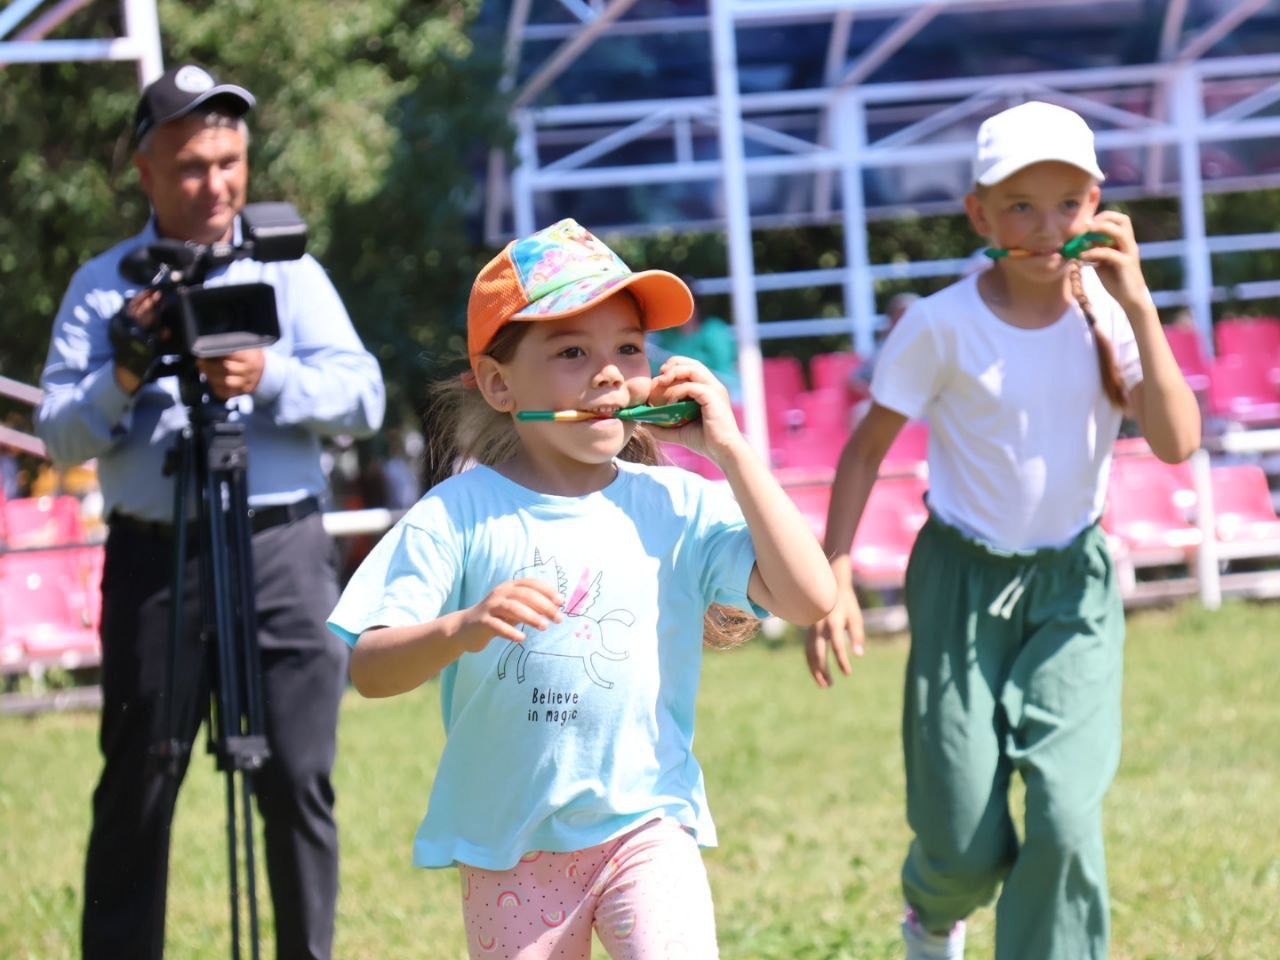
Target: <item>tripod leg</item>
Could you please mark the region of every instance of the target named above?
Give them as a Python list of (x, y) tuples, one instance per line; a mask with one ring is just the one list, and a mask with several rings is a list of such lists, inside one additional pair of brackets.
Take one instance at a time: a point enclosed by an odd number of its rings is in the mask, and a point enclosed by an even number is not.
[(252, 772), (262, 766), (269, 756), (265, 738), (265, 711), (262, 700), (262, 672), (259, 648), (252, 549), (252, 533), (249, 520), (246, 475), (242, 469), (232, 472), (227, 479), (228, 496), (226, 502), (232, 506), (227, 515), (229, 539), (234, 548), (232, 555), (239, 561), (232, 573), (238, 579), (235, 614), (238, 630), (236, 647), (238, 675), (241, 681), (243, 696), (240, 702), (246, 738), (250, 743), (241, 771), (244, 824), (244, 846), (250, 939), (253, 960), (258, 960), (259, 929), (256, 886), (255, 834), (252, 819)]
[(178, 649), (183, 637), (186, 581), (187, 541), (187, 494), (195, 478), (196, 465), (193, 459), (193, 431), (189, 425), (180, 435), (167, 463), (174, 480), (172, 575), (170, 597), (170, 635), (166, 652), (164, 697), (162, 709), (164, 740), (152, 747), (167, 775), (174, 777), (190, 745), (179, 736), (178, 719), (175, 713), (176, 680), (178, 675)]
[[(243, 843), (250, 956), (258, 960), (259, 946), (251, 772), (260, 768), (269, 756), (263, 722), (251, 537), (246, 487), (247, 455), (242, 424), (225, 421), (226, 409), (209, 403), (199, 411), (203, 440), (202, 525), (207, 534), (202, 567), (205, 585), (205, 629), (214, 642), (215, 678), (212, 701), (212, 746), (227, 777), (227, 826), (232, 926), (232, 960), (240, 958), (240, 902), (239, 863)], [(236, 774), (241, 777), (243, 829), (237, 837)]]
[[(236, 772), (232, 769), (228, 769), (225, 774), (227, 821), (227, 842), (229, 889), (229, 904), (231, 927), (231, 960), (240, 960), (240, 904), (239, 881), (239, 846), (237, 836), (235, 781)], [(257, 954), (256, 928), (251, 946), (252, 955), (256, 960)], [(246, 824), (246, 831), (251, 827)]]
[(251, 798), (252, 794), (252, 787), (248, 773), (242, 773), (241, 778), (245, 841), (244, 846), (248, 896), (248, 916), (250, 928), (251, 960), (259, 960), (259, 919), (257, 907), (256, 884), (255, 839), (253, 833)]

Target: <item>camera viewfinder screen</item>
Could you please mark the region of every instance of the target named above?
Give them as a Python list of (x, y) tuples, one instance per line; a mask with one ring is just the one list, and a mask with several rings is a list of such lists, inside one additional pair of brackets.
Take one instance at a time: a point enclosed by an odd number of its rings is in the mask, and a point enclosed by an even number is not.
[(249, 283), (235, 285), (187, 288), (180, 291), (183, 332), (187, 341), (189, 352), (196, 357), (218, 357), (240, 350), (266, 346), (278, 340), (279, 330), (274, 289), (267, 283)]

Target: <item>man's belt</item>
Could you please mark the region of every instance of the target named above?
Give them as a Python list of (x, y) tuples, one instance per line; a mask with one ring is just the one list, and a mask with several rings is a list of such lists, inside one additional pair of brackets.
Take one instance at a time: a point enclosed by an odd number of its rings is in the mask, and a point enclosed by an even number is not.
[[(308, 497), (296, 503), (266, 506), (259, 508), (250, 508), (248, 512), (251, 531), (257, 533), (270, 528), (297, 521), (320, 511), (320, 505), (317, 497)], [(107, 521), (111, 529), (155, 539), (167, 539), (173, 536), (174, 526), (168, 522), (143, 520), (114, 510)], [(187, 525), (187, 536), (189, 540), (199, 533), (199, 525), (193, 521)]]

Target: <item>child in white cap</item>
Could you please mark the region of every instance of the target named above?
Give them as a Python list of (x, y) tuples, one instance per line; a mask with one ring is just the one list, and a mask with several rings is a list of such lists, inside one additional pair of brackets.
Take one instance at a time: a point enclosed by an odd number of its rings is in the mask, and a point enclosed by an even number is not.
[[(417, 866), (459, 868), (469, 956), (497, 960), (589, 960), (593, 930), (614, 960), (714, 959), (717, 951), (710, 892), (698, 847), (716, 843), (700, 765), (691, 750), (703, 637), (723, 638), (726, 608), (812, 623), (829, 610), (837, 592), (828, 564), (802, 517), (738, 430), (726, 390), (701, 362), (673, 356), (651, 377), (644, 333), (685, 323), (694, 306), (686, 284), (666, 271), (632, 272), (606, 245), (570, 219), (513, 242), (479, 273), (467, 310), (471, 376), (453, 389), (449, 463), (476, 464), (434, 486), (377, 545), (352, 578), (329, 622), (352, 645), (351, 680), (368, 697), (406, 693), (438, 674), (447, 738), (412, 852)], [(726, 476), (728, 490), (676, 467), (654, 466), (655, 435), (615, 412), (644, 403), (695, 402), (699, 418), (661, 433), (713, 459)]]
[[(902, 871), (907, 958), (962, 958), (965, 918), (1001, 890), (996, 909), (996, 960), (1101, 960), (1108, 955), (1109, 919), (1101, 808), (1119, 759), (1123, 612), (1112, 562), (1100, 526), (1113, 443), (1127, 408), (1158, 457), (1181, 462), (1200, 444), (1197, 403), (1175, 364), (1144, 280), (1130, 219), (1098, 208), (1102, 179), (1090, 130), (1080, 115), (1056, 105), (1029, 101), (982, 123), (966, 210), (975, 229), (996, 248), (994, 265), (912, 305), (883, 346), (871, 388), (873, 406), (845, 446), (835, 480), (825, 540), (842, 598), (808, 638), (808, 664), (819, 687), (831, 685), (830, 655), (847, 675), (850, 649), (860, 654), (864, 629), (850, 574), (849, 549), (884, 453), (908, 418), (929, 420), (929, 519), (914, 545), (904, 589), (913, 639), (905, 680), (904, 733), (908, 820), (914, 834)], [(1019, 842), (1007, 804), (1015, 772), (1026, 786), (1025, 838)], [(1081, 251), (1069, 241), (1091, 231), (1097, 245)]]

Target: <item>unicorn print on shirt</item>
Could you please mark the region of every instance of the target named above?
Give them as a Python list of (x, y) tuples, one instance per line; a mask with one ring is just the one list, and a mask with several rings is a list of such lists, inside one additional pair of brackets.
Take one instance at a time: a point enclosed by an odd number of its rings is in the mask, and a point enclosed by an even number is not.
[(533, 563), (518, 570), (512, 579), (537, 578), (554, 584), (561, 595), (568, 597), (562, 609), (566, 619), (539, 632), (524, 626), (525, 641), (510, 642), (500, 658), (497, 669), (498, 679), (505, 679), (512, 657), (516, 658), (516, 682), (525, 682), (527, 663), (533, 654), (579, 659), (589, 680), (602, 688), (609, 689), (615, 685), (597, 670), (595, 658), (617, 663), (629, 659), (629, 652), (609, 647), (605, 641), (605, 632), (616, 633), (620, 627), (632, 627), (635, 622), (635, 614), (625, 609), (613, 609), (597, 619), (587, 613), (599, 598), (602, 573), (598, 572), (593, 577), (589, 568), (584, 569), (573, 591), (569, 593), (566, 573), (553, 556), (543, 560), (539, 550), (535, 549)]

